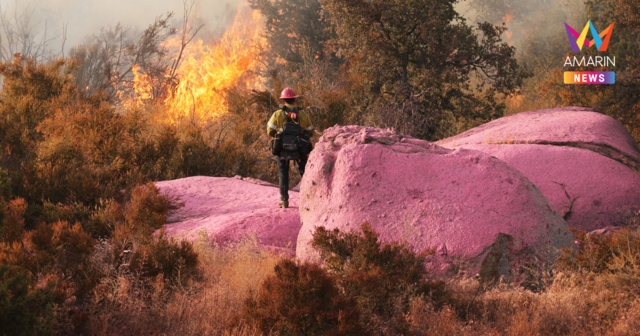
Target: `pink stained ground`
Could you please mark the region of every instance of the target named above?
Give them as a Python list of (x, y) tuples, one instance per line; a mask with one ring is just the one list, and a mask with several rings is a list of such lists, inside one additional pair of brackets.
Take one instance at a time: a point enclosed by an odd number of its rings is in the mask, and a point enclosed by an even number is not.
[[(301, 225), (298, 212), (298, 192), (289, 191), (289, 209), (281, 209), (277, 207), (280, 197), (278, 188), (263, 181), (248, 179), (252, 183), (235, 178), (197, 176), (175, 180), (157, 182), (156, 184), (164, 194), (179, 196), (185, 206), (170, 214), (165, 230), (168, 234), (175, 237), (195, 240), (202, 231), (211, 239), (221, 244), (239, 241), (248, 235), (255, 236), (261, 246), (294, 251), (297, 236)], [(256, 181), (265, 185), (254, 184)]]

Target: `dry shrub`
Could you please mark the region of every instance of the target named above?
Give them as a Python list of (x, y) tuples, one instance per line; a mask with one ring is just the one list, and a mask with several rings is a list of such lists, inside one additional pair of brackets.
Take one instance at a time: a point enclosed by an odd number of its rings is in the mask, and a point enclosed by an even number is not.
[(90, 256), (94, 251), (94, 241), (87, 233), (83, 231), (81, 225), (77, 224), (72, 226), (66, 222), (58, 222), (51, 224), (42, 223), (36, 230), (28, 231), (21, 242), (15, 242), (10, 245), (6, 244), (0, 244), (0, 264), (12, 265), (29, 271), (33, 275), (54, 275), (63, 281), (72, 284), (74, 295), (80, 296), (86, 294), (95, 283), (97, 274), (94, 273), (90, 260)]
[(168, 237), (161, 232), (158, 237), (154, 237), (148, 245), (143, 245), (134, 250), (129, 261), (129, 269), (134, 272), (139, 272), (142, 277), (146, 277), (155, 278), (161, 275), (165, 278), (178, 284), (186, 284), (190, 279), (199, 275), (199, 265), (197, 252), (195, 252), (191, 243), (183, 240), (179, 241)]
[(55, 333), (54, 304), (57, 295), (54, 281), (48, 281), (43, 287), (39, 287), (32, 283), (31, 276), (23, 270), (5, 265), (0, 265), (0, 334), (5, 335), (52, 335)]
[(154, 232), (162, 227), (166, 222), (166, 217), (169, 211), (174, 210), (183, 205), (176, 199), (160, 193), (159, 189), (152, 182), (145, 185), (137, 186), (133, 188), (128, 198), (123, 205), (112, 200), (105, 202), (101, 210), (95, 213), (92, 217), (92, 222), (94, 227), (105, 228), (113, 230), (112, 237), (123, 245), (134, 242), (147, 243)]
[[(60, 332), (67, 331), (71, 332), (78, 326), (82, 325), (86, 315), (82, 310), (83, 302), (98, 281), (100, 275), (94, 267), (90, 257), (94, 251), (94, 240), (84, 231), (79, 223), (72, 226), (65, 222), (57, 222), (52, 224), (43, 223), (34, 230), (25, 233), (22, 241), (16, 241), (11, 244), (0, 243), (0, 264), (9, 265), (18, 270), (24, 271), (31, 281), (38, 283), (38, 288), (55, 287), (55, 329)], [(37, 306), (31, 307), (25, 306), (23, 314), (32, 314), (31, 309), (38, 310)]]
[[(445, 305), (439, 306), (437, 301), (429, 301), (416, 305), (416, 300), (407, 319), (411, 324), (411, 329), (428, 334), (445, 334), (452, 330), (457, 334), (544, 335), (637, 335), (639, 292), (636, 287), (640, 281), (638, 274), (638, 238), (637, 229), (629, 227), (602, 235), (588, 235), (578, 232), (576, 238), (581, 248), (575, 251), (565, 250), (551, 278), (544, 281), (545, 285), (535, 291), (528, 290), (514, 283), (501, 283), (491, 286), (483, 285), (476, 279), (468, 277), (449, 279), (446, 286)], [(445, 309), (450, 309), (456, 313), (456, 319), (446, 319)], [(446, 322), (447, 329), (440, 329), (435, 333), (433, 327)]]
[(2, 240), (6, 243), (10, 243), (22, 240), (25, 223), (24, 217), (27, 205), (24, 199), (21, 198), (17, 198), (10, 201), (7, 207), (7, 214), (2, 231)]
[(60, 203), (54, 204), (46, 200), (42, 205), (42, 209), (41, 220), (48, 223), (51, 223), (59, 221), (66, 221), (70, 223), (82, 222), (86, 222), (93, 212), (91, 208), (79, 202), (65, 203)]
[(273, 333), (284, 335), (298, 334), (303, 335), (356, 335), (367, 334), (359, 323), (359, 314), (354, 300), (346, 298), (336, 286), (331, 276), (318, 265), (310, 263), (303, 263), (299, 264), (292, 260), (283, 259), (275, 267), (275, 274), (267, 277), (261, 286), (256, 298), (250, 298), (245, 302), (244, 317), (250, 325), (254, 325), (265, 334)]
[(583, 274), (593, 274), (602, 275), (614, 288), (634, 288), (640, 281), (640, 226), (630, 226), (600, 234), (589, 234), (579, 229), (575, 234), (577, 249), (566, 249), (558, 261), (558, 270), (563, 271), (571, 271)]
[(638, 331), (640, 331), (640, 299), (636, 298), (631, 304), (626, 311), (622, 311), (620, 316), (616, 320), (613, 324), (609, 333), (611, 335), (637, 335)]
[(124, 217), (126, 225), (132, 228), (142, 230), (146, 233), (152, 232), (166, 224), (166, 216), (170, 210), (178, 209), (178, 205), (171, 199), (160, 193), (159, 189), (152, 182), (145, 185), (134, 188), (131, 193), (130, 200), (124, 207)]
[(166, 303), (168, 295), (164, 289), (165, 285), (163, 277), (159, 275), (156, 279), (141, 278), (125, 271), (121, 271), (106, 277), (102, 278), (93, 293), (90, 304), (86, 309), (88, 314), (85, 329), (89, 335), (152, 335), (161, 334), (167, 327), (167, 318), (163, 308)]
[(244, 302), (248, 296), (255, 296), (260, 285), (265, 278), (274, 273), (274, 266), (280, 260), (279, 256), (259, 248), (255, 238), (249, 237), (235, 244), (225, 246), (213, 245), (202, 235), (195, 247), (199, 254), (202, 271), (202, 281), (190, 291), (177, 291), (166, 307), (171, 324), (170, 333), (179, 334), (257, 334), (255, 328), (246, 324), (237, 324), (238, 318), (242, 312)]
[(241, 313), (244, 300), (255, 291), (266, 276), (273, 273), (273, 267), (280, 258), (263, 250), (259, 250), (255, 239), (248, 239), (237, 244), (223, 247), (211, 244), (205, 237), (201, 237), (193, 250), (197, 252), (201, 272), (199, 281), (181, 283), (167, 282), (165, 276), (144, 277), (126, 267), (114, 267), (112, 260), (115, 247), (106, 241), (99, 244), (94, 257), (102, 269), (109, 273), (96, 288), (91, 304), (87, 329), (90, 334), (107, 335), (133, 335), (170, 334), (203, 335), (208, 334), (231, 335), (255, 335), (258, 331), (245, 324), (230, 328), (229, 323)]
[(409, 333), (413, 335), (458, 335), (462, 334), (462, 328), (463, 324), (459, 320), (454, 310), (450, 306), (445, 306), (438, 310), (423, 296), (412, 298), (409, 312), (407, 315), (407, 322), (410, 324)]
[(417, 253), (406, 243), (385, 243), (379, 240), (379, 234), (372, 230), (371, 226), (366, 223), (361, 226), (361, 231), (341, 232), (337, 229), (329, 231), (319, 226), (313, 236), (313, 246), (319, 250), (325, 265), (329, 271), (337, 276), (336, 284), (344, 292), (347, 297), (356, 301), (361, 312), (364, 325), (370, 332), (397, 333), (406, 333), (408, 326), (403, 315), (408, 311), (411, 298), (423, 294), (439, 296), (443, 284), (426, 279), (425, 258), (434, 252), (430, 249)]

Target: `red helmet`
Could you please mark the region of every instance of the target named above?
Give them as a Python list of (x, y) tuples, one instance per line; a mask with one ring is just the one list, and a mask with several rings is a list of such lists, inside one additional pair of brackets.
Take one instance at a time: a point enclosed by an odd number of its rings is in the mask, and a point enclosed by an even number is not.
[(284, 89), (281, 94), (280, 99), (285, 99), (296, 98), (298, 97), (295, 92), (292, 88), (287, 87), (287, 88)]

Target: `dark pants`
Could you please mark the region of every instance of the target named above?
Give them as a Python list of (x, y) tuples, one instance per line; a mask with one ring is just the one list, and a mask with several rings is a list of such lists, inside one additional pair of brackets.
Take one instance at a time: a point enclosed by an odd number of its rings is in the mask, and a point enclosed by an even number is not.
[[(289, 162), (290, 160), (282, 159), (278, 158), (279, 181), (279, 185), (281, 197), (281, 201), (288, 201), (289, 197), (288, 193), (289, 187)], [(296, 161), (300, 175), (303, 176), (308, 157), (307, 155), (301, 155), (301, 159)]]

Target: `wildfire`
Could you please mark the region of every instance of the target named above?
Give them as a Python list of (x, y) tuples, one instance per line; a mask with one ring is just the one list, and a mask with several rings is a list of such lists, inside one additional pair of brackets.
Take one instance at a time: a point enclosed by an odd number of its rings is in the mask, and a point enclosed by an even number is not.
[[(510, 21), (514, 18), (514, 16), (511, 11), (512, 10), (507, 10), (504, 17), (502, 19), (506, 26), (508, 26)], [(513, 33), (514, 32), (507, 31), (505, 32), (507, 39), (510, 39), (512, 37)]]
[[(202, 40), (196, 40), (187, 46), (177, 72), (179, 81), (175, 88), (163, 102), (169, 113), (169, 121), (175, 122), (186, 117), (199, 120), (215, 118), (225, 113), (227, 109), (225, 94), (227, 89), (239, 86), (246, 87), (260, 87), (259, 79), (253, 73), (257, 65), (255, 54), (256, 46), (262, 43), (261, 33), (262, 27), (260, 14), (251, 10), (248, 5), (244, 4), (240, 6), (232, 24), (219, 40), (209, 44)], [(149, 96), (149, 79), (135, 71), (134, 87), (137, 96), (142, 99)], [(170, 49), (180, 45), (180, 36), (167, 42)]]

